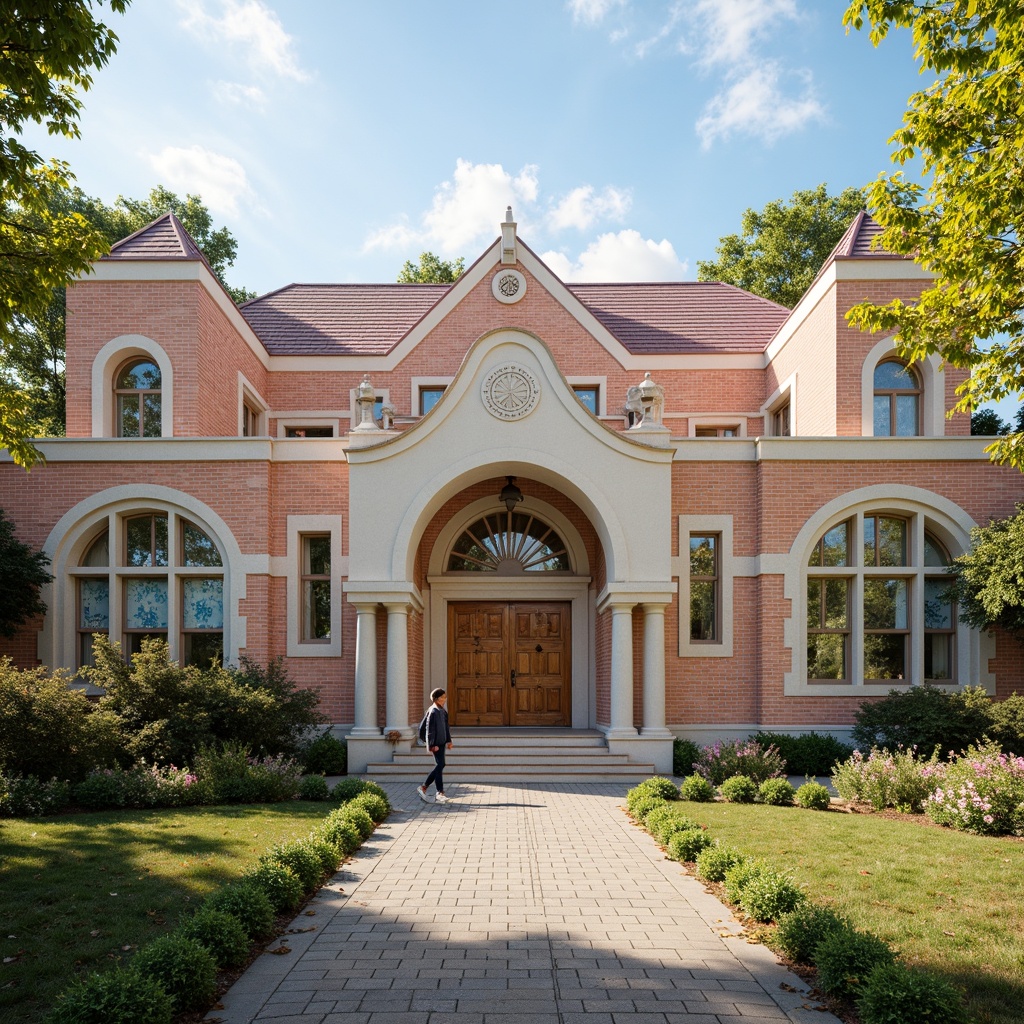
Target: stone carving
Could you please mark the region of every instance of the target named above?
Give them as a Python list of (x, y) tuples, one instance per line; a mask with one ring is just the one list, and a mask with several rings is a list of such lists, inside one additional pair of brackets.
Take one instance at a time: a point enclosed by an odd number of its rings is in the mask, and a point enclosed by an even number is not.
[(496, 418), (508, 421), (521, 419), (533, 411), (539, 399), (540, 387), (536, 377), (527, 369), (517, 364), (510, 363), (497, 367), (488, 374), (482, 385), (482, 399), (487, 410)]

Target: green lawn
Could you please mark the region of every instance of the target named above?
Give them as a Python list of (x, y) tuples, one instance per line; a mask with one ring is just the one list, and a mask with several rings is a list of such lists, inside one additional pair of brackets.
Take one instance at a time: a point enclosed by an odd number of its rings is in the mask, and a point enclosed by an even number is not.
[(80, 814), (49, 818), (0, 819), (0, 1001), (0, 1018), (7, 1024), (37, 1023), (78, 973), (90, 972), (129, 957), (135, 949), (170, 929), (214, 889), (239, 875), (274, 843), (304, 836), (331, 808), (325, 804), (291, 802), (271, 805), (191, 808)]
[(1020, 839), (979, 837), (905, 820), (892, 820), (877, 816), (754, 805), (686, 803), (687, 814), (708, 827), (712, 835), (749, 856), (766, 858), (790, 869), (811, 899), (848, 915), (859, 928), (873, 931), (902, 953), (908, 963), (924, 965), (948, 978), (966, 992), (969, 1009), (980, 1024), (1014, 1024), (1021, 1021), (1024, 1004), (1024, 843)]

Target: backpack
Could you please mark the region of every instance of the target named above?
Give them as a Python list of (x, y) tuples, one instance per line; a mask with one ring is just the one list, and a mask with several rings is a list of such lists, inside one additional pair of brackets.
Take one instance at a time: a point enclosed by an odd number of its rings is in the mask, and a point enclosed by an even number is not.
[(427, 721), (430, 713), (428, 708), (419, 726), (418, 733), (418, 739), (425, 744), (427, 736)]

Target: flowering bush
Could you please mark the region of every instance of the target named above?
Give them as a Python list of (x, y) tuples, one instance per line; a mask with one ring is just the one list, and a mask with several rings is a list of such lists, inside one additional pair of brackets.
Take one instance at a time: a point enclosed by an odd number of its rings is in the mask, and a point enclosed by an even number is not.
[(70, 788), (67, 783), (55, 778), (47, 781), (31, 776), (10, 775), (5, 777), (0, 775), (0, 816), (23, 817), (39, 816), (56, 813), (68, 805), (70, 796)]
[(302, 770), (300, 764), (295, 760), (284, 756), (252, 757), (244, 745), (237, 743), (227, 743), (220, 749), (205, 747), (196, 757), (196, 772), (201, 783), (212, 791), (212, 800), (221, 803), (250, 803), (283, 801), (297, 796)]
[(1024, 758), (1003, 753), (998, 744), (990, 742), (979, 746), (971, 746), (958, 758), (938, 767), (935, 773), (937, 784), (927, 801), (926, 812), (937, 823), (959, 830), (983, 835), (1024, 834)]
[(763, 747), (754, 740), (719, 741), (703, 748), (694, 766), (695, 771), (714, 785), (719, 785), (730, 777), (738, 775), (746, 776), (758, 784), (768, 778), (779, 777), (785, 774), (786, 763), (775, 746)]
[(161, 806), (182, 806), (203, 803), (209, 795), (209, 789), (199, 785), (197, 776), (186, 768), (180, 769), (172, 765), (166, 768), (142, 764), (128, 769), (115, 768), (95, 771), (73, 789), (76, 803), (91, 810)]
[(898, 750), (894, 753), (884, 749), (873, 748), (867, 758), (858, 750), (845, 762), (835, 767), (832, 780), (838, 794), (845, 800), (869, 803), (875, 811), (891, 807), (904, 812), (920, 812), (935, 784), (935, 777), (939, 769), (937, 752), (927, 760), (918, 759), (915, 748)]

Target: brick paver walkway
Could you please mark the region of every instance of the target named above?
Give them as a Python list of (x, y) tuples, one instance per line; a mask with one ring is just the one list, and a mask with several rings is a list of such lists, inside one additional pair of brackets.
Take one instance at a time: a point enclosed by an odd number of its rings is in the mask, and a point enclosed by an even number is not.
[(463, 785), (449, 788), (449, 805), (423, 805), (411, 784), (387, 784), (395, 812), (333, 880), (281, 940), (291, 952), (260, 957), (208, 1016), (232, 1024), (256, 1020), (285, 1024), (729, 1024), (777, 1024), (786, 1020), (836, 1024), (836, 1017), (816, 1009), (802, 981), (778, 965), (769, 949), (743, 941), (728, 910), (659, 850), (623, 813), (624, 787), (604, 785)]

